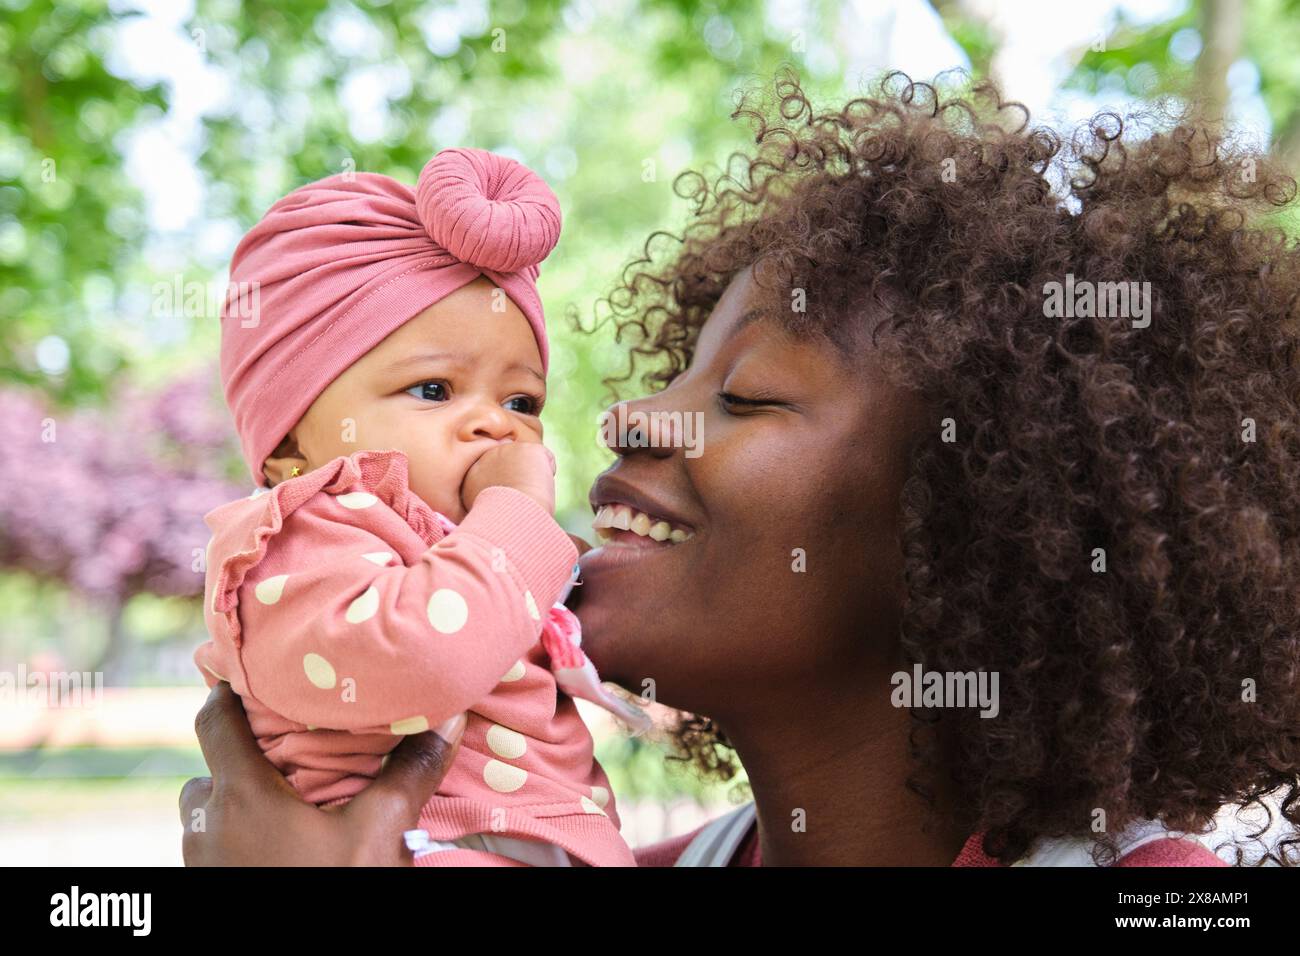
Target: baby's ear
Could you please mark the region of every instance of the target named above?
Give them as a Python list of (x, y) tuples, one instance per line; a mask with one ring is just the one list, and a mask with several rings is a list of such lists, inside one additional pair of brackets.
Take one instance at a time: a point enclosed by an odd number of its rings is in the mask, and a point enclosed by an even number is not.
[(272, 454), (263, 462), (263, 472), (272, 487), (292, 477), (296, 474), (303, 474), (309, 470), (306, 458), (300, 450), (294, 433), (291, 431), (281, 442)]

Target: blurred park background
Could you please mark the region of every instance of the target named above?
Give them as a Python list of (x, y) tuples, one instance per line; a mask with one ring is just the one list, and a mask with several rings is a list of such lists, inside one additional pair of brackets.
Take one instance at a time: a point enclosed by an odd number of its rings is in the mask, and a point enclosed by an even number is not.
[[(541, 272), (554, 350), (546, 430), (560, 463), (560, 522), (589, 538), (588, 483), (610, 460), (595, 441), (596, 416), (609, 400), (600, 378), (624, 370), (626, 358), (607, 327), (580, 333), (570, 316), (595, 326), (596, 304), (653, 230), (680, 226), (689, 206), (673, 194), (673, 177), (690, 168), (713, 170), (750, 142), (748, 128), (728, 119), (738, 90), (769, 82), (779, 65), (792, 64), (826, 105), (853, 95), (890, 67), (927, 79), (954, 66), (997, 79), (1041, 121), (1068, 130), (1096, 111), (1191, 98), (1300, 168), (1300, 0), (1084, 0), (1063, 5), (1032, 0), (716, 0), (533, 0), (422, 2), (178, 0), (37, 2), (0, 0), (0, 592), (0, 864), (179, 864), (178, 787), (205, 768), (193, 738), (192, 719), (206, 692), (190, 657), (205, 637), (199, 605), (205, 511), (249, 491), (214, 369), (226, 263), (240, 236), (274, 200), (297, 185), (351, 169), (385, 173), (410, 184), (436, 149), (465, 144), (512, 155), (545, 175), (564, 205), (564, 236)], [(690, 829), (728, 805), (728, 791), (681, 774), (653, 742), (629, 741), (585, 707), (619, 800), (627, 838), (637, 845)], [(26, 687), (64, 687), (57, 705)]]

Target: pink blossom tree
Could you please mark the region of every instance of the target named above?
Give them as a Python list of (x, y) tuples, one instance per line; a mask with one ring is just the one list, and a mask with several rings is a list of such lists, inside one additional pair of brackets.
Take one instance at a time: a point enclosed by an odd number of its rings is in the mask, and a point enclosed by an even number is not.
[(151, 391), (125, 384), (105, 407), (61, 410), (50, 407), (37, 392), (15, 389), (0, 390), (0, 566), (58, 580), (102, 605), (109, 621), (109, 641), (94, 670), (112, 671), (126, 647), (120, 614), (127, 599), (141, 591), (166, 596), (202, 595), (206, 544), (210, 535), (202, 519), (209, 510), (251, 490), (229, 478), (236, 451), (233, 428), (216, 392), (213, 369), (205, 369)]

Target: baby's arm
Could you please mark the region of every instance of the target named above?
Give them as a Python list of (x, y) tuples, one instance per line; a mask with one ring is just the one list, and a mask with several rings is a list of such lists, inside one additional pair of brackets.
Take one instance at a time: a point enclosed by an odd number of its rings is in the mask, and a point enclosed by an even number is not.
[[(244, 635), (241, 653), (250, 693), (276, 712), (308, 726), (366, 732), (412, 733), (437, 725), (486, 697), (507, 670), (538, 640), (543, 616), (568, 581), (577, 550), (548, 512), (525, 494), (505, 486), (484, 489), (459, 527), (423, 553), (415, 565), (403, 568), (393, 548), (375, 531), (338, 520), (338, 499), (322, 492), (287, 518), (284, 531), (294, 535), (295, 547), (276, 550), (273, 539), (265, 557), (240, 585), (240, 614)], [(377, 500), (370, 508), (387, 508)], [(364, 519), (364, 510), (349, 517)]]

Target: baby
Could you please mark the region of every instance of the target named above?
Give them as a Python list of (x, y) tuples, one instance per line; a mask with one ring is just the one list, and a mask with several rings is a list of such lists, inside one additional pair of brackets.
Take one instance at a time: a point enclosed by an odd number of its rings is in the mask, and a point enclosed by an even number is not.
[(541, 441), (548, 352), (542, 308), (535, 289), (538, 267), (559, 238), (560, 214), (556, 197), (542, 180), (521, 164), (482, 150), (441, 151), (424, 167), (415, 191), (385, 176), (352, 172), (309, 184), (278, 200), (235, 249), (230, 289), (255, 289), (256, 313), (235, 310), (230, 293), (222, 317), (222, 380), (257, 492), (211, 511), (204, 613), (211, 637), (194, 655), (209, 685), (226, 680), (240, 696), (262, 750), (304, 798), (323, 807), (345, 803), (368, 785), (403, 735), (421, 732), (470, 711), (456, 762), (420, 816), (418, 865), (633, 865), (605, 775), (572, 697), (586, 697), (644, 731), (646, 713), (606, 690), (581, 650), (578, 621), (561, 603), (576, 575), (577, 548), (554, 520), (554, 460)]

